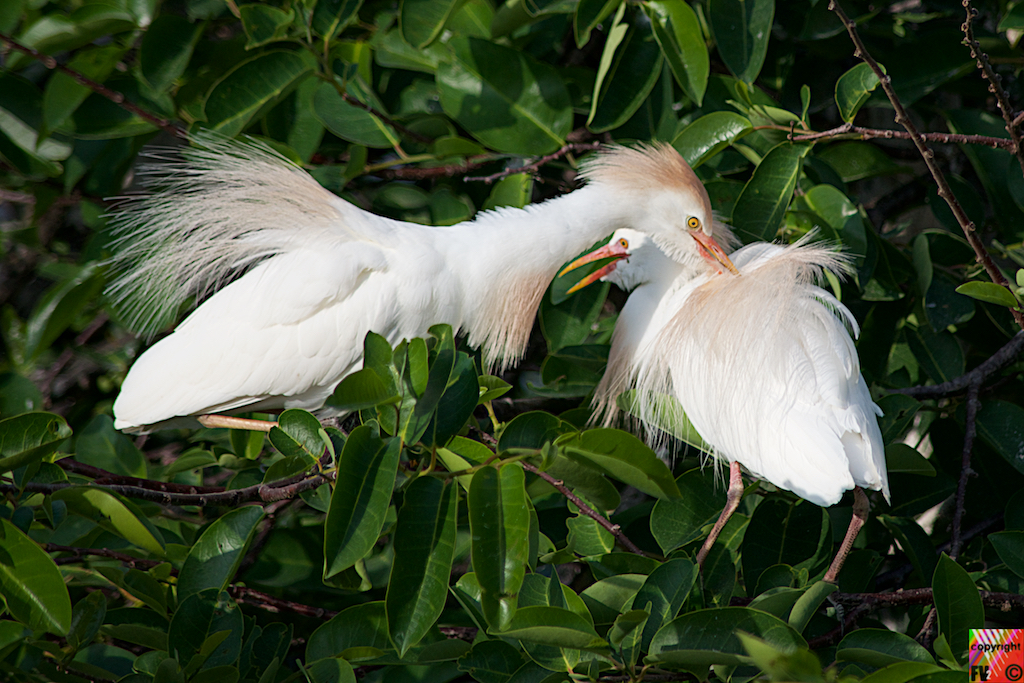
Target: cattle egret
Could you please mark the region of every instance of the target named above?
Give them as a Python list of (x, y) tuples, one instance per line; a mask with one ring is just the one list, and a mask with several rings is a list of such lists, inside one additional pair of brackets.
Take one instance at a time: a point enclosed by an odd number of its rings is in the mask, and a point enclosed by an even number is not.
[(169, 312), (176, 312), (192, 297), (202, 302), (174, 331), (144, 352), (129, 371), (114, 406), (116, 428), (138, 432), (173, 426), (193, 426), (196, 417), (214, 413), (321, 407), (340, 381), (361, 366), (363, 338), (371, 330), (392, 342), (425, 335), (432, 324), (446, 323), (466, 334), (471, 345), (482, 346), (487, 362), (500, 368), (516, 362), (523, 353), (541, 297), (561, 264), (621, 227), (642, 228), (670, 257), (691, 268), (707, 254), (692, 236), (714, 251), (714, 224), (707, 193), (687, 163), (668, 145), (611, 148), (593, 156), (582, 170), (588, 184), (562, 197), (523, 208), (501, 208), (449, 227), (431, 227), (389, 219), (364, 211), (324, 189), (309, 174), (265, 145), (206, 135), (195, 137), (178, 160), (142, 170), (150, 194), (128, 200), (113, 222), (120, 243), (112, 265), (120, 273), (108, 293), (125, 308), (134, 328), (152, 334)]
[(566, 271), (602, 257), (616, 259), (580, 283), (606, 279), (632, 292), (616, 323), (606, 375), (595, 392), (596, 417), (609, 422), (614, 416), (616, 395), (635, 385), (640, 419), (649, 427), (665, 419), (657, 395), (672, 395), (717, 459), (731, 463), (727, 505), (697, 557), (701, 564), (743, 494), (740, 464), (751, 473), (822, 507), (838, 503), (846, 489), (855, 491), (854, 517), (837, 557), (824, 578), (833, 583), (867, 513), (867, 499), (860, 487), (889, 493), (882, 438), (876, 418), (881, 412), (871, 399), (848, 328), (857, 334), (856, 319), (833, 295), (813, 284), (825, 268), (839, 273), (844, 261), (831, 250), (804, 244), (785, 246), (755, 242), (730, 255), (741, 276), (737, 277), (708, 266), (698, 271), (667, 258), (645, 234), (626, 229), (617, 231), (609, 244), (570, 264)]

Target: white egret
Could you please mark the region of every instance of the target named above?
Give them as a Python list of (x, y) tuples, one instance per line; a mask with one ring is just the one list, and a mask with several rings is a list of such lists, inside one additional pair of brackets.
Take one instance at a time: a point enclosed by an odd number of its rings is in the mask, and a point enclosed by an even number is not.
[(611, 148), (593, 156), (582, 172), (588, 184), (564, 196), (522, 209), (502, 208), (450, 227), (430, 227), (393, 220), (364, 211), (324, 189), (309, 174), (266, 146), (204, 135), (180, 151), (180, 160), (143, 170), (151, 194), (129, 200), (113, 222), (121, 244), (112, 264), (121, 273), (108, 293), (125, 307), (136, 328), (152, 333), (158, 321), (193, 297), (203, 302), (175, 330), (143, 353), (129, 371), (114, 406), (116, 428), (133, 431), (194, 424), (196, 416), (254, 410), (321, 407), (343, 377), (360, 367), (364, 334), (371, 330), (394, 342), (426, 334), (430, 325), (445, 322), (468, 335), (469, 344), (483, 347), (486, 361), (501, 368), (517, 361), (523, 353), (541, 297), (561, 264), (618, 228), (632, 226), (646, 231), (671, 257), (686, 265), (700, 263), (709, 249), (725, 258), (712, 237), (713, 221), (707, 193), (685, 161), (668, 145)]
[(608, 371), (595, 393), (597, 415), (611, 420), (617, 394), (634, 385), (641, 418), (648, 427), (666, 418), (653, 396), (672, 395), (717, 459), (730, 463), (730, 481), (726, 507), (697, 557), (701, 565), (725, 523), (738, 506), (743, 490), (740, 465), (758, 477), (823, 507), (837, 504), (846, 490), (855, 491), (854, 515), (840, 551), (824, 579), (833, 583), (868, 513), (868, 503), (861, 487), (880, 491), (890, 500), (883, 444), (876, 416), (882, 414), (870, 396), (849, 331), (859, 332), (853, 315), (831, 294), (813, 284), (825, 269), (840, 273), (844, 262), (834, 251), (806, 244), (784, 246), (755, 242), (730, 255), (741, 275), (736, 277), (707, 266), (697, 270), (667, 258), (646, 235), (627, 229), (617, 231), (609, 244), (573, 262), (565, 271), (604, 257), (617, 259), (584, 279), (578, 287), (601, 278), (633, 290), (618, 319), (609, 357)]

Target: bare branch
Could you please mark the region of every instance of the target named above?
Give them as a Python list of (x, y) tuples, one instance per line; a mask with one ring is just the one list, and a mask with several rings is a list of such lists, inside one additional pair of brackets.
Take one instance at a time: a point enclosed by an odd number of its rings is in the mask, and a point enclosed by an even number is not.
[(32, 48), (23, 45), (14, 40), (8, 35), (0, 33), (0, 41), (15, 50), (32, 57), (44, 65), (47, 69), (60, 71), (70, 76), (77, 82), (109, 100), (118, 106), (134, 114), (171, 134), (181, 138), (187, 138), (187, 131), (176, 124), (160, 117), (127, 100), (123, 94), (112, 90), (76, 71), (58, 63), (52, 56), (46, 55)]
[[(887, 97), (895, 110), (895, 121), (906, 129), (918, 150), (938, 187), (938, 195), (946, 201), (975, 252), (977, 262), (983, 265), (992, 281), (1009, 289), (1009, 284), (993, 261), (977, 234), (975, 225), (968, 217), (953, 193), (946, 179), (934, 159), (934, 152), (928, 148), (892, 86), (891, 77), (884, 72), (868, 51), (858, 33), (855, 22), (848, 17), (837, 0), (830, 0), (829, 7), (841, 20), (855, 46), (855, 55), (867, 63), (878, 79)], [(1024, 315), (1014, 309), (1010, 309), (1018, 325), (1024, 330)]]
[(979, 386), (1006, 366), (1014, 361), (1024, 347), (1024, 332), (1019, 332), (1005, 345), (985, 361), (969, 372), (948, 382), (936, 385), (893, 389), (889, 392), (907, 395), (919, 399), (932, 399), (945, 398), (962, 394), (972, 385)]
[[(873, 139), (887, 139), (914, 140), (909, 132), (886, 129), (874, 129), (856, 126), (851, 123), (845, 123), (841, 126), (825, 131), (794, 135), (789, 127), (781, 126), (763, 126), (758, 128), (788, 131), (787, 139), (795, 142), (814, 141), (840, 138), (866, 140)], [(987, 136), (952, 133), (919, 133), (922, 140), (944, 144), (972, 144), (1010, 151), (1014, 150), (1014, 142), (1010, 139)]]
[(955, 499), (955, 507), (952, 524), (949, 558), (956, 560), (960, 552), (962, 543), (961, 534), (961, 528), (965, 507), (965, 501), (967, 480), (973, 473), (971, 469), (971, 457), (976, 431), (977, 414), (980, 407), (980, 402), (978, 396), (980, 385), (976, 383), (969, 385), (967, 393), (965, 424), (965, 435), (962, 453), (962, 464)]
[(602, 142), (591, 142), (587, 143), (568, 143), (555, 152), (542, 157), (530, 163), (520, 167), (506, 169), (500, 172), (486, 176), (465, 178), (466, 181), (478, 181), (490, 184), (497, 180), (513, 175), (524, 173), (534, 174), (543, 166), (570, 153), (595, 150), (601, 147)]

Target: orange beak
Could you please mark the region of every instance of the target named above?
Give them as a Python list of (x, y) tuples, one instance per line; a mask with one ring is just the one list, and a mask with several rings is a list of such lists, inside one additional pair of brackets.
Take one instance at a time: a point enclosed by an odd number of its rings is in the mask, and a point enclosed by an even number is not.
[(560, 277), (569, 272), (587, 264), (604, 259), (614, 259), (586, 276), (565, 292), (571, 294), (591, 284), (612, 272), (620, 259), (628, 258), (628, 252), (617, 242), (597, 249), (577, 259), (565, 267), (558, 275)]
[(699, 230), (689, 232), (695, 240), (705, 251), (708, 255), (716, 260), (723, 266), (736, 275), (741, 275), (738, 270), (721, 247), (711, 236), (706, 234)]

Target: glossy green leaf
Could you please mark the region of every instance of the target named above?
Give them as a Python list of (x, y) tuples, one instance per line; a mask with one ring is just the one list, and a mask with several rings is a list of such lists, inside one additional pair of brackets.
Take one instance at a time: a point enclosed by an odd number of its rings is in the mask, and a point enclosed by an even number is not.
[(50, 289), (38, 304), (27, 322), (25, 347), (27, 356), (34, 356), (48, 348), (62, 332), (66, 330), (91, 301), (98, 295), (103, 285), (103, 279), (99, 276), (96, 264), (90, 264), (80, 269), (72, 276)]
[(455, 550), (458, 495), (457, 487), (432, 477), (420, 477), (406, 489), (394, 536), (395, 558), (392, 568), (385, 602), (391, 638), (401, 656), (424, 636), (440, 615), (447, 596), (448, 582)]
[(163, 555), (165, 551), (163, 537), (157, 529), (134, 503), (111, 491), (81, 486), (62, 489), (52, 494), (54, 500), (62, 500), (72, 512), (94, 521), (133, 544), (159, 556)]
[(795, 603), (789, 616), (788, 623), (798, 632), (803, 633), (809, 622), (827, 598), (839, 588), (836, 584), (819, 581), (809, 586)]
[(785, 651), (807, 646), (802, 637), (786, 623), (769, 614), (746, 608), (736, 607), (700, 610), (683, 615), (665, 625), (654, 638), (651, 644), (650, 653), (644, 662), (695, 667), (707, 667), (718, 664), (739, 665), (749, 661), (745, 649), (736, 634), (740, 631), (757, 636), (772, 646)]
[(885, 448), (886, 464), (888, 473), (908, 473), (926, 476), (935, 476), (936, 470), (928, 460), (915, 449), (903, 443), (891, 443)]
[(532, 411), (518, 415), (505, 425), (498, 442), (498, 450), (503, 451), (513, 448), (539, 449), (546, 443), (552, 440), (565, 431), (563, 422), (553, 415), (540, 411)]
[(669, 469), (652, 450), (635, 437), (621, 430), (609, 429), (595, 429), (584, 432), (577, 437), (564, 443), (565, 453), (571, 458), (584, 461), (595, 466), (609, 475), (656, 498), (677, 498), (680, 494)]
[(71, 626), (67, 635), (68, 646), (74, 651), (78, 650), (92, 642), (103, 624), (107, 609), (106, 599), (102, 592), (97, 591), (90, 594), (75, 604), (72, 610)]
[(596, 469), (585, 461), (580, 462), (569, 458), (562, 454), (556, 453), (553, 459), (545, 465), (545, 472), (556, 479), (562, 481), (575, 492), (584, 496), (596, 509), (610, 512), (616, 510), (622, 501), (617, 489), (604, 475), (602, 471)]
[(304, 671), (308, 678), (309, 683), (357, 683), (357, 679), (352, 666), (347, 660), (341, 658), (329, 657), (308, 663)]
[(439, 66), (437, 76), (441, 104), (447, 114), (455, 119), (483, 144), (500, 151), (521, 154), (546, 154), (560, 147), (572, 127), (572, 115), (568, 93), (558, 73), (551, 67), (536, 61), (525, 54), (478, 38), (454, 38), (448, 44), (451, 49), (452, 60)]
[(231, 511), (220, 517), (206, 529), (193, 546), (181, 569), (178, 579), (177, 597), (179, 601), (201, 591), (212, 588), (223, 590), (234, 577), (257, 528), (264, 515), (262, 508), (255, 506), (248, 506)]
[(437, 39), (446, 23), (461, 3), (456, 0), (402, 0), (400, 8), (399, 18), (402, 35), (406, 42), (415, 48), (422, 49)]
[(778, 648), (754, 636), (741, 632), (737, 634), (753, 665), (759, 668), (772, 680), (798, 681), (803, 680), (816, 680), (821, 677), (821, 663), (814, 653), (806, 649)]
[(63, 441), (71, 436), (71, 430), (62, 417), (51, 413), (37, 412), (27, 412), (0, 420), (0, 473), (13, 470), (45, 457), (56, 450)]
[(620, 394), (616, 401), (618, 408), (636, 417), (643, 413), (645, 420), (649, 420), (652, 425), (688, 445), (705, 452), (710, 452), (711, 448), (706, 444), (690, 421), (678, 400), (673, 396), (666, 394), (652, 395), (645, 398), (648, 403), (642, 412), (639, 405), (636, 390), (631, 389)]
[(261, 4), (243, 4), (238, 7), (241, 17), (243, 28), (247, 37), (246, 49), (252, 49), (284, 38), (294, 18), (294, 11)]
[(809, 146), (784, 142), (771, 149), (757, 167), (737, 199), (731, 222), (737, 233), (745, 242), (758, 241), (770, 241), (774, 239), (783, 222), (784, 215), (793, 194), (800, 171), (802, 159), (811, 150)]
[(988, 535), (988, 539), (992, 544), (1000, 558), (1010, 570), (1019, 576), (1024, 577), (1024, 531), (1004, 531)]
[(958, 286), (955, 291), (959, 293), (981, 301), (1011, 308), (1019, 308), (1020, 304), (1010, 290), (993, 282), (971, 281)]
[(60, 571), (49, 556), (7, 519), (0, 519), (0, 591), (12, 616), (34, 630), (43, 630), (62, 637), (67, 634), (72, 625), (72, 605)]
[(672, 145), (692, 167), (696, 168), (746, 134), (751, 130), (751, 122), (745, 117), (726, 110), (707, 114), (686, 126), (672, 141)]
[(864, 225), (857, 208), (841, 191), (831, 185), (823, 184), (814, 187), (807, 191), (804, 200), (813, 212), (825, 220), (835, 231), (842, 241), (844, 251), (856, 259), (857, 264), (861, 264), (868, 252), (867, 237)]
[(201, 668), (207, 669), (235, 663), (240, 653), (242, 644), (243, 618), (241, 611), (228, 594), (214, 589), (209, 589), (192, 595), (181, 603), (172, 618), (168, 630), (168, 646), (170, 654), (176, 657), (186, 672), (193, 673)]
[[(910, 662), (904, 661), (891, 664), (860, 680), (866, 683), (907, 683), (911, 681), (926, 681), (930, 675), (949, 671), (934, 664), (923, 662)], [(957, 672), (962, 681), (963, 672)]]
[(503, 641), (497, 640), (483, 640), (475, 643), (469, 653), (461, 657), (458, 661), (459, 670), (468, 673), (473, 679), (482, 683), (506, 683), (523, 664), (523, 657), (517, 648)]
[(328, 400), (326, 404), (343, 411), (356, 411), (392, 402), (398, 398), (388, 386), (381, 379), (380, 374), (369, 368), (363, 368), (345, 377)]
[(1021, 446), (1024, 441), (1024, 409), (1017, 405), (1006, 401), (996, 400), (983, 401), (982, 408), (977, 415), (977, 424), (978, 434), (1009, 463), (1020, 472), (1024, 472), (1024, 450)]
[[(92, 92), (90, 88), (80, 84), (71, 76), (63, 72), (58, 72), (47, 82), (43, 96), (43, 112), (46, 131), (52, 131), (61, 126)], [(125, 51), (122, 47), (114, 44), (80, 51), (67, 63), (67, 67), (101, 84), (115, 68)]]
[(317, 461), (324, 455), (328, 438), (319, 421), (309, 412), (298, 409), (290, 409), (282, 412), (279, 417), (277, 426), (272, 427), (268, 435), (271, 442), (279, 451), (287, 457), (293, 457), (302, 456), (311, 464)]
[(896, 163), (875, 145), (867, 142), (841, 142), (815, 151), (815, 156), (823, 160), (836, 171), (844, 182), (850, 182), (876, 176), (893, 174), (900, 170), (900, 166)]
[(764, 63), (775, 11), (775, 0), (710, 0), (708, 8), (708, 17), (721, 57), (732, 74), (749, 85), (755, 81)]
[(114, 429), (112, 419), (106, 415), (96, 415), (79, 433), (76, 440), (76, 460), (116, 474), (143, 478), (147, 477), (147, 466), (143, 454), (127, 436)]
[(158, 91), (168, 89), (185, 71), (202, 30), (202, 23), (193, 23), (182, 17), (174, 15), (161, 15), (155, 19), (145, 32), (139, 50), (139, 65), (142, 76), (152, 88)]
[(577, 4), (573, 19), (574, 35), (577, 47), (581, 48), (589, 42), (592, 31), (605, 21), (618, 6), (622, 4), (620, 0), (580, 0)]
[(382, 528), (394, 485), (401, 445), (400, 440), (381, 438), (378, 426), (373, 423), (356, 428), (351, 432), (342, 452), (330, 508), (325, 524), (324, 541), (324, 579), (335, 576), (353, 565), (373, 547)]
[[(593, 103), (587, 123), (589, 129), (595, 132), (602, 132), (621, 126), (639, 109), (654, 87), (661, 73), (663, 58), (649, 22), (637, 20), (626, 32), (620, 45), (613, 45), (611, 40), (606, 42), (605, 54), (602, 58), (602, 67), (608, 66), (603, 73), (599, 71), (594, 90)], [(608, 50), (614, 51), (612, 55), (608, 58)]]
[(652, 640), (662, 625), (675, 618), (694, 585), (698, 575), (697, 567), (687, 559), (674, 559), (666, 562), (655, 569), (647, 578), (634, 597), (632, 603), (634, 609), (648, 609), (650, 615), (642, 630), (642, 648), (646, 651), (650, 649)]
[(901, 661), (911, 661), (934, 664), (934, 660), (927, 650), (910, 637), (901, 633), (882, 629), (862, 628), (847, 634), (839, 644), (836, 655), (837, 661), (857, 661), (876, 667), (885, 667)]
[(958, 377), (964, 373), (965, 363), (963, 352), (955, 336), (945, 330), (936, 333), (925, 327), (915, 329), (905, 328), (906, 340), (915, 357), (920, 363), (922, 367), (936, 383), (946, 382)]
[(498, 377), (491, 375), (481, 375), (478, 379), (480, 394), (478, 401), (478, 405), (482, 405), (487, 402), (501, 397), (511, 390), (511, 385)]
[(887, 515), (880, 515), (879, 519), (893, 535), (922, 578), (933, 576), (938, 558), (935, 548), (927, 534), (914, 519)]
[(939, 558), (932, 581), (934, 602), (938, 617), (939, 632), (945, 635), (954, 655), (961, 659), (967, 651), (968, 643), (968, 629), (977, 628), (984, 624), (984, 608), (977, 588), (967, 572), (944, 553)]
[(523, 581), (529, 546), (529, 516), (526, 501), (523, 470), (518, 464), (512, 463), (499, 468), (485, 467), (474, 474), (468, 495), (468, 499), (473, 567), (482, 592), (481, 603), (486, 618), (491, 627), (500, 630), (508, 624), (515, 610), (516, 596)]
[[(567, 547), (577, 554), (583, 556), (602, 555), (613, 551), (615, 547), (615, 538), (611, 533), (592, 518), (579, 512), (576, 506), (570, 504), (570, 510), (575, 514), (566, 521), (566, 525), (569, 530)], [(589, 504), (589, 500), (583, 502)]]
[(530, 642), (559, 647), (579, 649), (596, 648), (606, 645), (606, 641), (599, 637), (591, 624), (575, 613), (566, 609), (548, 606), (530, 606), (517, 609), (508, 626), (497, 633), (502, 636)]
[(353, 648), (373, 648), (381, 651), (391, 647), (388, 635), (388, 626), (386, 610), (384, 601), (374, 601), (347, 608), (314, 631), (307, 642), (305, 654), (308, 662), (330, 657), (335, 657)]
[(786, 564), (794, 567), (802, 563), (811, 562), (809, 569), (824, 560), (830, 559), (831, 549), (831, 538), (827, 515), (819, 506), (803, 501), (792, 501), (781, 499), (770, 499), (760, 502), (751, 517), (742, 547), (742, 568), (750, 591), (751, 580), (773, 565)]
[[(314, 116), (330, 131), (342, 139), (373, 148), (390, 148), (398, 144), (399, 138), (393, 127), (363, 107), (346, 100), (332, 83), (323, 82), (316, 88), (312, 99)], [(346, 94), (365, 105), (369, 105), (368, 94), (361, 85), (354, 81), (349, 83)]]
[(329, 41), (339, 34), (355, 17), (362, 4), (362, 0), (318, 0), (314, 9), (311, 19), (311, 27), (319, 35)]
[(707, 49), (696, 13), (687, 3), (668, 0), (655, 0), (644, 4), (644, 9), (652, 23), (653, 33), (670, 68), (676, 81), (685, 94), (700, 108), (708, 81), (710, 63)]
[[(836, 81), (835, 92), (835, 98), (841, 118), (847, 122), (852, 122), (861, 106), (866, 103), (871, 93), (879, 85), (879, 80), (870, 66), (866, 63), (860, 63), (851, 68)], [(884, 73), (885, 73), (885, 66), (879, 65)]]
[(243, 131), (250, 121), (282, 99), (312, 68), (311, 62), (298, 53), (278, 50), (263, 53), (237, 65), (214, 85), (207, 96), (203, 107), (209, 127), (231, 138)]
[(680, 493), (679, 498), (658, 500), (652, 511), (650, 525), (651, 531), (659, 545), (666, 554), (703, 536), (705, 527), (715, 522), (725, 505), (726, 494), (725, 487), (714, 483), (713, 471), (697, 468), (685, 472), (675, 480)]
[(455, 361), (442, 389), (443, 393), (436, 403), (433, 414), (422, 440), (427, 443), (439, 446), (447, 444), (452, 438), (461, 431), (472, 416), (475, 409), (479, 403), (480, 389), (476, 367), (468, 355), (459, 351), (455, 356)]

